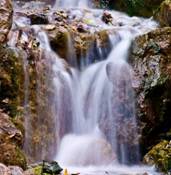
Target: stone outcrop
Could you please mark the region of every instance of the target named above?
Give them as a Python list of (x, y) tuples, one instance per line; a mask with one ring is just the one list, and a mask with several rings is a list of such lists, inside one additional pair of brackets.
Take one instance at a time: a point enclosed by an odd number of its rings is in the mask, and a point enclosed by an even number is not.
[(0, 45), (0, 83), (0, 94), (2, 94), (0, 97), (0, 109), (1, 109), (8, 113), (11, 117), (22, 116), (23, 112), (23, 108), (22, 106), (24, 99), (24, 73), (23, 66), (22, 53), (12, 49), (6, 47), (6, 48), (2, 45)]
[(171, 117), (170, 119), (171, 111), (171, 97), (170, 93), (171, 85), (171, 67), (170, 69), (171, 61), (171, 28), (161, 28), (144, 35), (136, 38), (133, 45), (132, 53), (129, 60), (133, 68), (134, 72), (134, 81), (133, 85), (135, 89), (136, 93), (137, 115), (137, 119), (139, 123), (140, 130), (142, 131), (142, 136), (140, 141), (142, 149), (145, 154), (148, 150), (148, 149), (158, 143), (162, 139), (171, 140), (170, 136), (166, 134), (171, 128)]
[(8, 33), (10, 28), (11, 28), (12, 24), (12, 12), (13, 14), (12, 4), (11, 0), (1, 0), (0, 3), (0, 43), (5, 42)]

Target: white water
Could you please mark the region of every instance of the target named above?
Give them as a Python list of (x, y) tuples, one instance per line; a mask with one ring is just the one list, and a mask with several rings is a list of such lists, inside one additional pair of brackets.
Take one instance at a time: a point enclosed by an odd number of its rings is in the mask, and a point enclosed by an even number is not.
[(69, 8), (73, 7), (86, 8), (89, 6), (89, 0), (56, 0), (56, 2), (54, 6), (56, 8)]

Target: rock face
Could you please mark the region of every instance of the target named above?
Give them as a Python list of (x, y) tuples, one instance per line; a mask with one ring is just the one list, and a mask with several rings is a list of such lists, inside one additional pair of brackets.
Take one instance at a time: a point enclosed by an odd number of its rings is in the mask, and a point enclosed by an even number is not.
[(9, 113), (11, 118), (12, 117), (21, 116), (23, 111), (22, 105), (24, 100), (24, 91), (23, 93), (24, 87), (24, 77), (23, 68), (22, 57), (20, 53), (11, 49), (7, 48), (6, 48), (2, 45), (0, 45), (0, 73), (0, 95), (1, 93), (0, 100), (0, 109), (4, 110), (4, 111)]
[(1, 110), (0, 113), (0, 162), (1, 162), (7, 165), (17, 165), (21, 167), (26, 168), (26, 160), (24, 155), (20, 149), (21, 145), (22, 147), (23, 140), (23, 136), (21, 132), (21, 131), (18, 130), (10, 120), (10, 117), (2, 112)]
[(12, 4), (11, 0), (1, 0), (0, 5), (0, 43), (4, 42), (5, 41), (10, 28), (11, 28), (12, 22), (12, 12), (13, 14)]
[(132, 54), (130, 57), (130, 62), (132, 65), (135, 73), (134, 82), (134, 87), (136, 91), (137, 117), (141, 131), (142, 131), (141, 145), (144, 153), (146, 152), (148, 148), (158, 143), (163, 138), (170, 140), (171, 138), (169, 135), (163, 134), (169, 131), (171, 127), (171, 117), (170, 119), (171, 111), (171, 96), (170, 92), (171, 84), (171, 28), (161, 28), (163, 29), (158, 29), (149, 33), (139, 37), (134, 41), (133, 45)]
[(171, 26), (171, 0), (166, 0), (161, 4), (159, 12), (156, 14), (156, 19), (160, 22), (161, 26)]

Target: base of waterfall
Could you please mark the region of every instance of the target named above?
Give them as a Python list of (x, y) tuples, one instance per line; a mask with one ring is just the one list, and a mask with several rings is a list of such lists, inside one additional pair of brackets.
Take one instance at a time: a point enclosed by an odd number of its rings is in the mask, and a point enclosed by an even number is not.
[(156, 173), (154, 167), (140, 166), (132, 166), (130, 167), (122, 165), (116, 164), (115, 165), (105, 166), (97, 166), (79, 167), (65, 167), (67, 168), (63, 171), (67, 170), (68, 174), (72, 174), (87, 175), (161, 175), (161, 173)]
[(76, 135), (78, 134), (69, 134), (65, 135), (61, 141), (61, 142), (56, 160), (57, 160), (64, 170), (65, 173), (67, 171), (68, 174), (92, 175), (127, 175), (158, 175), (157, 171), (156, 173), (154, 167), (140, 166), (139, 165), (135, 166), (130, 166), (122, 165), (117, 162), (117, 158), (115, 153), (114, 153), (110, 144), (104, 139), (102, 134), (98, 131), (99, 132), (95, 131), (95, 132), (88, 134)]
[(59, 163), (64, 165), (73, 166), (87, 166), (94, 165), (98, 166), (103, 165), (107, 165), (111, 163), (116, 161), (116, 157), (112, 150), (112, 148), (110, 144), (104, 139), (100, 136), (101, 135), (96, 133), (94, 134), (89, 134), (81, 135), (71, 134), (67, 135), (62, 139), (58, 154), (56, 158)]

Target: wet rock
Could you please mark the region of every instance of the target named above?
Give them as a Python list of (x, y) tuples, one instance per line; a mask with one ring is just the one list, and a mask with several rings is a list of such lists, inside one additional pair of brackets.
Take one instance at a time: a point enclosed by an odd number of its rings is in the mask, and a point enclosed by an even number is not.
[(81, 33), (87, 32), (85, 25), (81, 24), (80, 23), (77, 27), (77, 31), (79, 32), (83, 32)]
[(1, 0), (0, 5), (0, 43), (4, 42), (6, 39), (8, 33), (12, 25), (12, 12), (13, 14), (12, 4), (11, 0)]
[(103, 21), (107, 24), (108, 24), (112, 23), (113, 19), (112, 15), (110, 13), (106, 12), (104, 12), (102, 17), (102, 21)]
[(151, 166), (154, 165), (155, 165), (158, 170), (166, 172), (171, 171), (171, 140), (170, 142), (165, 140), (162, 141), (156, 145), (146, 154), (144, 158), (144, 162)]
[(171, 0), (165, 0), (161, 5), (159, 11), (156, 15), (156, 19), (160, 22), (161, 26), (171, 26)]
[(48, 24), (48, 19), (46, 15), (42, 14), (32, 14), (28, 16), (30, 18), (31, 22), (32, 25), (37, 24)]
[(171, 84), (171, 28), (161, 28), (163, 29), (158, 29), (151, 32), (142, 36), (137, 37), (134, 42), (133, 45), (132, 53), (129, 60), (133, 68), (134, 72), (134, 76), (133, 87), (135, 88), (136, 94), (137, 119), (142, 132), (142, 136), (140, 141), (142, 148), (144, 154), (148, 148), (158, 143), (157, 141), (161, 139), (160, 134), (165, 133), (169, 131), (171, 127), (171, 117), (170, 119), (171, 111), (171, 96), (170, 92)]

